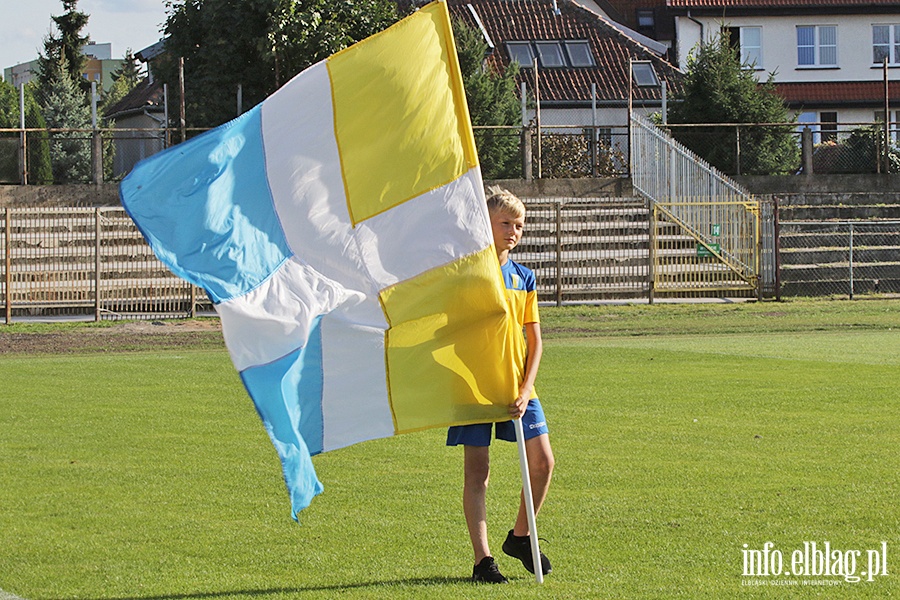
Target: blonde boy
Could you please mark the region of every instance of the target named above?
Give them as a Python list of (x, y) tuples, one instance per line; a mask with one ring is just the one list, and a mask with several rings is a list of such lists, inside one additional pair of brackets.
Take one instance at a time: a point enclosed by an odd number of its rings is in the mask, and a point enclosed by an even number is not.
[[(507, 296), (518, 324), (525, 332), (515, 352), (520, 381), (518, 395), (509, 408), (510, 418), (522, 418), (535, 513), (539, 510), (547, 494), (554, 465), (554, 459), (549, 440), (548, 430), (541, 405), (533, 388), (542, 355), (542, 343), (534, 276), (531, 270), (511, 260), (509, 254), (522, 238), (525, 218), (525, 207), (521, 200), (506, 190), (491, 187), (487, 200), (494, 242), (507, 291)], [(489, 449), (493, 426), (489, 423), (452, 427), (448, 431), (447, 446), (464, 445), (464, 476), (463, 507), (474, 555), (473, 582), (507, 583), (489, 550), (486, 517), (486, 493), (489, 476)], [(527, 570), (534, 574), (527, 517), (521, 496), (515, 524), (502, 545), (504, 553), (520, 560)], [(515, 442), (514, 426), (511, 421), (496, 424), (496, 438)], [(541, 567), (544, 574), (551, 572), (550, 561), (541, 553)]]

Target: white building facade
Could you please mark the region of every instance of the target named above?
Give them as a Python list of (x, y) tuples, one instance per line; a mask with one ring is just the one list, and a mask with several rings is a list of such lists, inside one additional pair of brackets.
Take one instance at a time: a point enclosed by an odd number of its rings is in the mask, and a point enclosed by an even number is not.
[(787, 2), (772, 0), (751, 0), (743, 2), (725, 2), (721, 0), (669, 0), (668, 5), (675, 12), (678, 64), (685, 69), (688, 56), (701, 42), (713, 39), (724, 27), (730, 31), (732, 43), (740, 51), (743, 62), (758, 73), (758, 78), (763, 81), (772, 73), (779, 92), (798, 116), (798, 121), (811, 124), (817, 132), (817, 141), (827, 138), (832, 132), (884, 119), (886, 101), (889, 105), (891, 123), (898, 120), (900, 92), (900, 43), (900, 1), (875, 3), (795, 0)]

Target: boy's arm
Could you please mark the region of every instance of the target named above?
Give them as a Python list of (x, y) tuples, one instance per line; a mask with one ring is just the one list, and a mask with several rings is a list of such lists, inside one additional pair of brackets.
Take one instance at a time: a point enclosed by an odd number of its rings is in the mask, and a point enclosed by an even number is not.
[(524, 378), (519, 387), (519, 393), (514, 403), (510, 406), (509, 411), (511, 418), (519, 418), (524, 414), (532, 394), (542, 355), (542, 342), (540, 322), (525, 323), (524, 328), (527, 345), (527, 350), (525, 362)]

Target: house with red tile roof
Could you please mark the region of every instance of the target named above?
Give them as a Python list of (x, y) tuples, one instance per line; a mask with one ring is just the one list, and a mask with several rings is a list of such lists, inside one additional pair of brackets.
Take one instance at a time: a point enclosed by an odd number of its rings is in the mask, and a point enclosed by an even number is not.
[(702, 41), (711, 39), (726, 27), (746, 66), (756, 70), (761, 81), (772, 72), (779, 93), (802, 122), (812, 124), (816, 142), (835, 138), (838, 131), (885, 118), (885, 101), (889, 103), (890, 120), (894, 125), (900, 117), (900, 0), (667, 0), (668, 7), (675, 15), (677, 64), (684, 66), (689, 53)]
[[(489, 47), (487, 61), (504, 69), (512, 60), (522, 65), (518, 81), (525, 84), (529, 98), (533, 98), (535, 77), (534, 64), (537, 60), (541, 118), (544, 125), (626, 127), (629, 95), (635, 111), (645, 115), (661, 111), (665, 94), (680, 90), (684, 74), (664, 58), (665, 47), (616, 23), (585, 6), (583, 2), (571, 0), (447, 0), (452, 16), (481, 31)], [(629, 65), (633, 65), (634, 76), (629, 77)]]

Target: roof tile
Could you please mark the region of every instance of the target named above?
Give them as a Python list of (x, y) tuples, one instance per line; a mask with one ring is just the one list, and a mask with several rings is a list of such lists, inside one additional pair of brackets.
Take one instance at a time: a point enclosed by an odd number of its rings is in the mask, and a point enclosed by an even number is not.
[(799, 8), (848, 7), (872, 7), (881, 6), (895, 8), (900, 7), (900, 3), (896, 0), (771, 0), (667, 0), (667, 5), (672, 8)]
[[(473, 27), (477, 27), (467, 7), (472, 4), (496, 46), (492, 60), (502, 68), (509, 64), (510, 58), (503, 42), (522, 40), (588, 40), (596, 63), (596, 67), (566, 68), (545, 68), (540, 70), (540, 95), (542, 102), (589, 102), (591, 98), (591, 83), (596, 84), (599, 101), (626, 101), (628, 96), (628, 58), (651, 61), (660, 79), (666, 81), (668, 89), (673, 92), (680, 90), (683, 73), (669, 63), (617, 29), (603, 17), (569, 0), (557, 0), (560, 15), (554, 14), (552, 0), (447, 0), (451, 13)], [(661, 91), (657, 88), (641, 88), (634, 86), (635, 101), (661, 99)], [(530, 88), (533, 82), (533, 72), (525, 68), (518, 78)]]
[[(795, 107), (805, 105), (825, 106), (851, 103), (876, 106), (883, 106), (884, 100), (884, 81), (855, 81), (853, 82), (818, 82), (796, 83), (776, 83), (777, 93), (783, 97), (788, 104)], [(889, 82), (889, 97), (894, 98), (900, 97), (900, 82)]]

